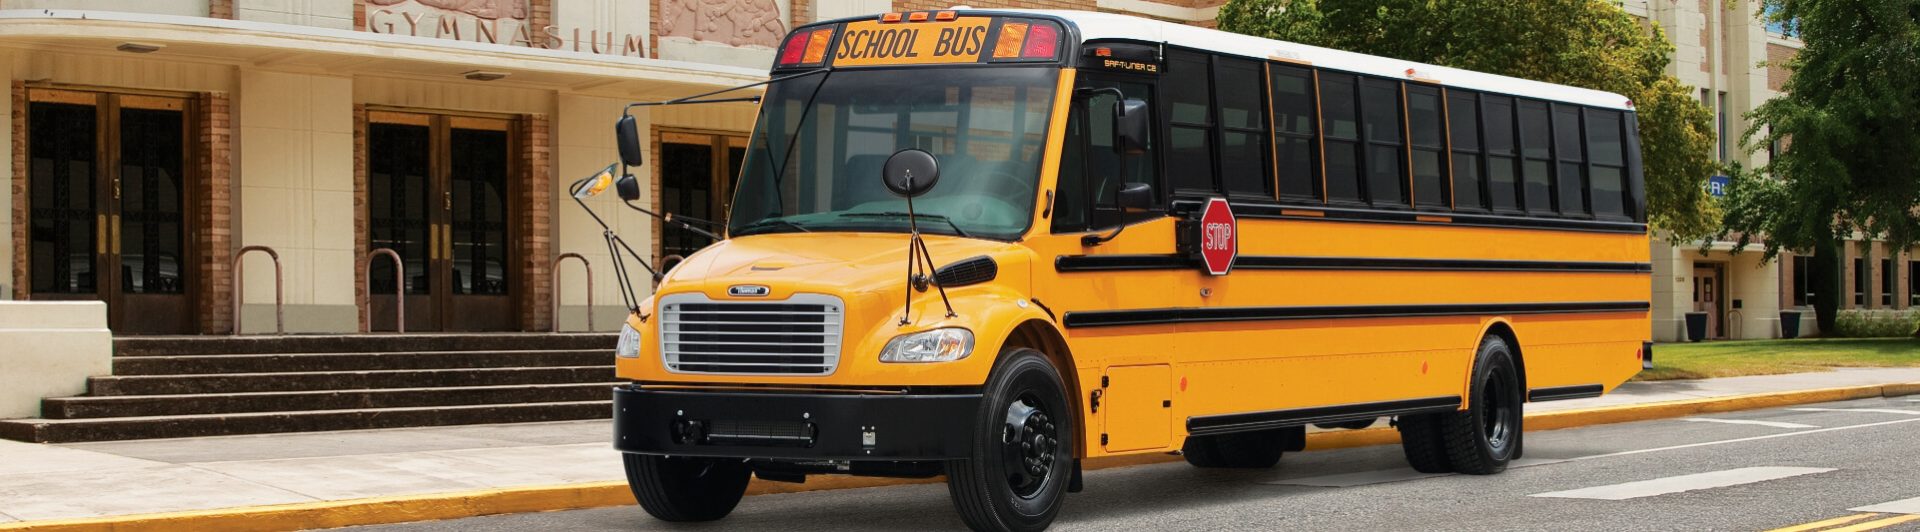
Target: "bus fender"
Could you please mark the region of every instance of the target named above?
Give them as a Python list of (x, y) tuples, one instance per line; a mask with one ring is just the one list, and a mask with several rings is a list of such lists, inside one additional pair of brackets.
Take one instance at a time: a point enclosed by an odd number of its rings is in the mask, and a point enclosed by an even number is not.
[(1496, 335), (1502, 337), (1509, 345), (1514, 357), (1515, 370), (1518, 375), (1523, 396), (1527, 388), (1527, 375), (1523, 348), (1508, 317), (1493, 317), (1483, 321), (1478, 334), (1470, 340), (1467, 358), (1469, 369), (1463, 376), (1460, 410), (1468, 409), (1471, 395), (1473, 372), (1472, 365), (1477, 357), (1478, 348), (1486, 337)]

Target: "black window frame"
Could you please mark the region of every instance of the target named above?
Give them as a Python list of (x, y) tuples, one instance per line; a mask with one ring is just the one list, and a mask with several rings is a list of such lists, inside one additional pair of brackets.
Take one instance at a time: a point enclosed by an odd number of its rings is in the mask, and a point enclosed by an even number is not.
[[(1364, 76), (1353, 73), (1316, 68), (1316, 92), (1318, 104), (1318, 121), (1321, 152), (1322, 194), (1326, 205), (1357, 207), (1369, 207), (1365, 164), (1365, 135), (1359, 94)], [(1339, 83), (1338, 78), (1344, 78), (1351, 83), (1345, 95), (1352, 100), (1352, 114), (1350, 118), (1354, 125), (1352, 138), (1335, 137), (1327, 125), (1333, 121), (1329, 119), (1327, 101), (1328, 83)], [(1330, 163), (1334, 158), (1332, 146), (1335, 142), (1351, 146), (1353, 172), (1351, 176), (1354, 193), (1352, 198), (1335, 196), (1333, 191), (1336, 178)]]
[(1897, 276), (1897, 262), (1889, 257), (1882, 257), (1880, 266), (1881, 278), (1879, 285), (1881, 290), (1881, 305), (1886, 308), (1892, 308), (1894, 304), (1895, 280)]
[[(1268, 101), (1267, 71), (1264, 62), (1240, 57), (1208, 53), (1210, 66), (1210, 119), (1212, 123), (1212, 148), (1215, 171), (1216, 190), (1225, 197), (1236, 199), (1250, 199), (1272, 201), (1279, 196), (1272, 168), (1274, 158), (1270, 124), (1271, 107)], [(1264, 182), (1265, 190), (1251, 192), (1233, 190), (1227, 174), (1228, 163), (1225, 157), (1228, 134), (1250, 135), (1248, 143), (1260, 150), (1259, 160), (1254, 166), (1254, 171)], [(1226, 109), (1220, 97), (1227, 94), (1245, 94), (1230, 87), (1223, 87), (1223, 72), (1228, 69), (1243, 68), (1251, 73), (1258, 86), (1249, 92), (1254, 95), (1249, 115), (1257, 122), (1252, 127), (1228, 126), (1224, 116)]]
[[(1483, 184), (1482, 188), (1487, 207), (1492, 213), (1504, 215), (1523, 216), (1527, 214), (1525, 206), (1524, 177), (1521, 171), (1522, 155), (1518, 114), (1518, 98), (1507, 94), (1481, 93), (1479, 101), (1481, 130), (1480, 145)], [(1496, 157), (1501, 158), (1509, 168), (1512, 178), (1511, 189), (1512, 206), (1501, 206), (1496, 203), (1495, 186), (1492, 180)], [(1491, 145), (1491, 132), (1503, 126), (1509, 137), (1510, 148), (1497, 154)], [(1508, 120), (1498, 124), (1490, 116), (1495, 103), (1506, 106)]]
[(1854, 308), (1866, 308), (1867, 273), (1865, 258), (1859, 257), (1853, 258), (1854, 287)]
[[(1588, 150), (1584, 106), (1555, 102), (1549, 102), (1549, 119), (1552, 130), (1552, 148), (1555, 164), (1553, 168), (1554, 195), (1556, 210), (1562, 217), (1580, 219), (1593, 219), (1591, 199), (1592, 194), (1589, 162), (1592, 158)], [(1566, 146), (1562, 141), (1563, 127), (1572, 128), (1572, 146)], [(1566, 196), (1570, 190), (1578, 191), (1579, 197), (1577, 202)], [(1571, 114), (1572, 124), (1562, 124), (1567, 117), (1562, 114)], [(1565, 170), (1573, 169), (1578, 175), (1567, 176)], [(1571, 206), (1567, 203), (1579, 203)]]
[[(1583, 143), (1586, 148), (1586, 179), (1588, 208), (1593, 219), (1609, 221), (1634, 221), (1634, 207), (1631, 195), (1631, 180), (1633, 176), (1629, 174), (1628, 163), (1630, 146), (1626, 130), (1628, 111), (1584, 106), (1582, 113), (1582, 127)], [(1604, 168), (1618, 172), (1620, 178), (1619, 189), (1620, 212), (1616, 214), (1600, 212), (1594, 200), (1598, 191), (1594, 185), (1595, 168)], [(1596, 142), (1591, 135), (1595, 129), (1595, 116), (1608, 116), (1614, 123), (1620, 152), (1617, 164), (1602, 163), (1596, 155)]]
[[(1167, 86), (1177, 79), (1199, 80), (1203, 87), (1201, 91), (1204, 96), (1204, 123), (1193, 123), (1175, 120), (1175, 102), (1169, 97), (1159, 106), (1158, 115), (1162, 120), (1157, 129), (1161, 132), (1161, 151), (1167, 152), (1161, 156), (1161, 182), (1166, 184), (1165, 197), (1192, 196), (1208, 197), (1223, 190), (1219, 168), (1219, 155), (1218, 136), (1214, 131), (1218, 124), (1214, 94), (1212, 68), (1212, 54), (1205, 51), (1168, 47), (1164, 56), (1165, 71), (1156, 82), (1157, 94), (1163, 96), (1184, 91), (1172, 90)], [(1179, 183), (1169, 174), (1167, 164), (1175, 148), (1176, 130), (1199, 130), (1206, 143), (1208, 186), (1204, 188), (1194, 188), (1183, 182)], [(1198, 56), (1198, 66), (1206, 67), (1204, 75), (1195, 76), (1181, 70), (1195, 65), (1184, 56)]]
[(1794, 255), (1790, 264), (1792, 268), (1791, 297), (1794, 307), (1809, 307), (1815, 298), (1812, 292), (1811, 278), (1813, 265), (1813, 257), (1802, 255)]
[[(1272, 134), (1270, 140), (1273, 145), (1270, 151), (1277, 198), (1282, 203), (1305, 204), (1322, 204), (1326, 202), (1323, 140), (1321, 136), (1320, 95), (1318, 70), (1310, 67), (1281, 63), (1267, 62), (1266, 69), (1269, 114), (1267, 118)], [(1304, 80), (1310, 117), (1307, 134), (1302, 134), (1282, 129), (1277, 116), (1281, 109), (1276, 76), (1298, 74)], [(1283, 138), (1294, 141), (1306, 141), (1309, 145), (1307, 167), (1308, 172), (1307, 181), (1312, 194), (1305, 196), (1286, 193), (1286, 176), (1281, 174), (1280, 162), (1282, 150), (1280, 142)]]
[[(1375, 209), (1396, 210), (1411, 210), (1413, 203), (1412, 197), (1410, 163), (1407, 151), (1408, 146), (1405, 89), (1403, 82), (1383, 77), (1359, 75), (1356, 87), (1356, 103), (1361, 149), (1359, 156), (1360, 166), (1359, 174), (1362, 182), (1362, 195), (1366, 204)], [(1375, 140), (1368, 129), (1368, 116), (1369, 104), (1367, 96), (1369, 82), (1392, 84), (1395, 98), (1388, 100), (1397, 112), (1381, 115), (1394, 117), (1397, 126), (1393, 141)], [(1393, 148), (1398, 166), (1398, 178), (1396, 182), (1400, 192), (1399, 200), (1386, 202), (1376, 197), (1373, 185), (1372, 153), (1376, 147)]]
[[(1403, 82), (1402, 87), (1404, 140), (1406, 144), (1406, 156), (1405, 165), (1409, 186), (1409, 201), (1415, 210), (1444, 212), (1453, 210), (1455, 204), (1451, 157), (1451, 132), (1447, 108), (1447, 92), (1444, 86), (1429, 83)], [(1438, 144), (1427, 147), (1415, 142), (1413, 103), (1416, 91), (1430, 91), (1433, 98)], [(1423, 203), (1420, 198), (1423, 187), (1415, 167), (1416, 159), (1415, 155), (1420, 152), (1433, 153), (1436, 162), (1438, 183), (1433, 187), (1440, 191), (1437, 204)]]
[(1908, 268), (1908, 304), (1909, 308), (1920, 306), (1920, 275), (1916, 275), (1915, 272), (1920, 270), (1920, 260), (1910, 260), (1907, 262)]
[[(1083, 72), (1075, 81), (1076, 88), (1090, 84), (1111, 84), (1124, 83), (1141, 85), (1149, 91), (1146, 98), (1148, 127), (1149, 137), (1146, 154), (1122, 156), (1151, 158), (1146, 167), (1154, 171), (1150, 183), (1154, 188), (1154, 202), (1145, 212), (1130, 214), (1122, 212), (1116, 207), (1103, 209), (1096, 190), (1089, 184), (1084, 187), (1085, 220), (1076, 226), (1065, 226), (1055, 223), (1053, 219), (1059, 212), (1057, 208), (1047, 213), (1049, 233), (1058, 234), (1097, 232), (1161, 217), (1171, 212), (1171, 195), (1163, 155), (1164, 131), (1160, 126), (1164, 122), (1159, 112), (1161, 87), (1157, 76), (1124, 72)], [(1057, 205), (1066, 199), (1060, 192), (1059, 174), (1057, 170), (1053, 201)], [(1063, 166), (1068, 163), (1066, 142), (1071, 134), (1063, 130), (1061, 162)], [(1087, 159), (1080, 159), (1082, 179), (1088, 177), (1085, 167)], [(1076, 108), (1082, 103), (1077, 97), (1068, 102)], [(1070, 117), (1075, 109), (1069, 109)], [(1068, 128), (1073, 125), (1069, 119)]]
[[(1535, 98), (1515, 97), (1516, 137), (1515, 142), (1519, 156), (1517, 180), (1521, 191), (1519, 198), (1522, 211), (1532, 217), (1553, 217), (1559, 214), (1557, 177), (1558, 161), (1554, 148), (1553, 107), (1554, 102)], [(1545, 205), (1536, 205), (1529, 189), (1529, 175), (1526, 168), (1533, 162), (1544, 163), (1546, 188), (1544, 195)], [(1541, 105), (1544, 113), (1544, 135), (1533, 136), (1528, 134), (1528, 124), (1527, 115), (1530, 103)], [(1529, 155), (1529, 151), (1539, 139), (1529, 140), (1534, 137), (1544, 137), (1547, 149), (1544, 158)]]

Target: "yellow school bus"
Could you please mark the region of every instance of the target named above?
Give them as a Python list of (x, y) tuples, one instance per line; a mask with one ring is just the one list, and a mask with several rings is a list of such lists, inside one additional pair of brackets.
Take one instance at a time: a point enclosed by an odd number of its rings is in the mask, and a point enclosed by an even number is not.
[[(898, 13), (823, 22), (795, 29), (777, 51), (722, 239), (673, 267), (627, 321), (618, 352), (614, 439), (636, 498), (651, 515), (669, 521), (719, 520), (735, 508), (750, 479), (797, 482), (815, 474), (945, 477), (958, 513), (975, 530), (1039, 530), (1050, 525), (1089, 457), (1178, 452), (1198, 467), (1260, 468), (1303, 448), (1307, 427), (1352, 428), (1389, 418), (1414, 469), (1493, 475), (1521, 454), (1524, 403), (1601, 395), (1634, 375), (1648, 355), (1651, 268), (1634, 108), (1623, 96), (1108, 14), (1074, 12), (960, 10)], [(640, 148), (628, 120), (620, 144), (636, 163)]]

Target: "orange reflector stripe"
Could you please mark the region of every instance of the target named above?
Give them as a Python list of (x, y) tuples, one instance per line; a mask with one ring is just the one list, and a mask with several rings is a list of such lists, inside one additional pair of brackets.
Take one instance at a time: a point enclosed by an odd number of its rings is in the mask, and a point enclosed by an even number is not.
[(957, 17), (957, 13), (953, 11), (941, 11), (936, 14), (935, 18), (939, 21), (944, 21), (953, 20)]
[(828, 49), (829, 42), (833, 35), (833, 29), (821, 29), (811, 33), (801, 62), (807, 64), (818, 64), (823, 62)]
[(901, 13), (886, 13), (881, 15), (880, 21), (889, 23), (901, 21), (902, 17)]
[(1002, 26), (993, 54), (993, 58), (1019, 58), (1029, 26), (1024, 23), (1007, 23)]
[(913, 12), (908, 15), (908, 20), (911, 22), (923, 22), (928, 20), (929, 16), (927, 12)]

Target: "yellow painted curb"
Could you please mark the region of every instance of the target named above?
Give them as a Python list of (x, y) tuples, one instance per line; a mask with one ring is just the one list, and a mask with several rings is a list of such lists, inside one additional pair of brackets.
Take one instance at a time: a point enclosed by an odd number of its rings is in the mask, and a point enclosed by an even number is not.
[[(32, 531), (37, 532), (182, 530), (279, 531), (452, 519), (491, 515), (579, 509), (636, 504), (625, 482), (613, 481), (550, 486), (538, 486), (260, 506), (73, 519), (29, 521), (0, 524), (0, 531)], [(1835, 401), (1920, 394), (1920, 382), (1794, 391), (1533, 413), (1526, 416), (1527, 430), (1548, 430)], [(746, 494), (757, 495), (942, 482), (938, 479), (905, 479), (815, 475), (802, 484), (753, 480)], [(1366, 429), (1310, 433), (1307, 438), (1308, 450), (1324, 450), (1398, 443), (1398, 432), (1391, 428)], [(1088, 459), (1084, 468), (1093, 470), (1181, 461), (1177, 455), (1154, 453)]]

